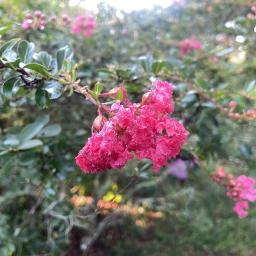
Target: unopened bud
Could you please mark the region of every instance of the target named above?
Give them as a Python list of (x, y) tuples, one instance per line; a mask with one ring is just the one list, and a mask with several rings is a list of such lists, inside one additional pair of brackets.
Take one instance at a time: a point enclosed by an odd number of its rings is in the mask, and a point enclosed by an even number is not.
[(104, 124), (107, 120), (104, 116), (100, 114), (101, 115), (99, 115), (94, 119), (92, 127), (92, 131), (93, 133), (98, 132), (102, 129)]
[(57, 17), (56, 16), (52, 16), (50, 19), (51, 22), (55, 23), (57, 21)]
[(36, 10), (34, 13), (34, 15), (38, 18), (40, 18), (42, 16), (42, 12), (40, 10)]
[(29, 14), (26, 14), (25, 18), (28, 19), (33, 19), (33, 17), (31, 13), (27, 13)]
[(238, 105), (237, 102), (232, 100), (233, 101), (230, 101), (228, 105), (229, 105), (230, 108), (235, 109), (237, 106)]

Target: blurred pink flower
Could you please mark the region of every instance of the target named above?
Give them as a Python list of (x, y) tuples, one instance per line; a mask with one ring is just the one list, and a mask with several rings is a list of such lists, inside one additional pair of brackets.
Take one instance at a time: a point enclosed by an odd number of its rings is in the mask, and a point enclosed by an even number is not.
[(32, 13), (27, 13), (25, 17), (27, 17), (22, 21), (21, 26), (24, 30), (28, 30), (32, 29), (34, 30), (38, 29), (42, 30), (45, 29), (46, 25), (47, 25), (46, 16), (45, 14), (38, 10), (37, 10)]
[(96, 22), (94, 18), (95, 17), (82, 15), (81, 16), (77, 16), (74, 21), (71, 28), (71, 33), (75, 34), (79, 34), (81, 33), (86, 37), (91, 37), (93, 33), (96, 26)]
[(32, 20), (30, 19), (26, 19), (22, 21), (21, 26), (22, 28), (26, 30), (30, 29), (32, 24)]
[(246, 200), (251, 202), (255, 202), (256, 200), (256, 186), (255, 188), (256, 183), (255, 179), (252, 178), (244, 175), (240, 175), (242, 176), (237, 177), (235, 181), (235, 186), (239, 191), (239, 195), (238, 199), (242, 200)]
[(248, 215), (249, 203), (246, 201), (238, 201), (240, 202), (236, 202), (234, 208), (233, 206), (233, 211), (241, 218), (243, 218), (247, 216)]
[(248, 214), (249, 206), (249, 202), (256, 202), (256, 180), (253, 178), (245, 175), (241, 175), (235, 178), (232, 174), (225, 172), (225, 169), (222, 167), (218, 167), (212, 175), (211, 175), (214, 181), (225, 187), (227, 196), (234, 200), (235, 202), (235, 206), (233, 207), (233, 211), (241, 218), (245, 218)]
[(202, 44), (194, 35), (189, 38), (183, 39), (183, 40), (179, 42), (179, 53), (180, 57), (183, 57), (191, 52), (195, 51), (196, 50), (201, 50), (202, 48)]
[(231, 108), (233, 108), (233, 109), (237, 107), (238, 103), (235, 101), (233, 100), (229, 102), (228, 106)]

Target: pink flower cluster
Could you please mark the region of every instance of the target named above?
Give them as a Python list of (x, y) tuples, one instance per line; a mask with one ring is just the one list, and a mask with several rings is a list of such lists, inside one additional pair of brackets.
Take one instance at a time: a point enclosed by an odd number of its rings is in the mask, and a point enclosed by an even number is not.
[(233, 175), (226, 173), (223, 167), (219, 167), (212, 175), (213, 179), (218, 183), (224, 186), (226, 189), (227, 196), (231, 198), (235, 201), (235, 206), (233, 207), (233, 211), (241, 218), (245, 218), (248, 214), (249, 206), (249, 202), (256, 202), (256, 180), (251, 177), (250, 177), (243, 175), (239, 176), (235, 179)]
[(38, 10), (32, 13), (28, 13), (23, 21), (22, 20), (21, 26), (24, 30), (37, 29), (43, 30), (45, 28), (47, 21), (46, 23), (46, 18), (45, 14)]
[(71, 28), (71, 32), (74, 34), (81, 34), (81, 33), (86, 37), (91, 37), (96, 26), (96, 22), (94, 18), (94, 17), (87, 15), (88, 16), (82, 15), (81, 16), (77, 16), (74, 21)]
[(143, 95), (141, 104), (132, 103), (127, 100), (121, 102), (117, 102), (113, 104), (110, 111), (108, 120), (104, 120), (101, 130), (92, 134), (87, 143), (81, 150), (76, 158), (77, 165), (86, 173), (95, 173), (104, 171), (113, 168), (121, 168), (125, 165), (127, 161), (135, 156), (139, 159), (147, 158), (153, 161), (154, 170), (157, 171), (163, 166), (167, 164), (167, 160), (173, 158), (179, 154), (182, 146), (186, 141), (188, 133), (182, 124), (175, 119), (168, 116), (174, 111), (172, 99), (172, 85), (167, 82), (159, 81), (154, 82), (154, 88)]
[(233, 188), (229, 191), (227, 193), (228, 196), (235, 200), (235, 205), (233, 209), (236, 214), (241, 218), (248, 216), (249, 202), (256, 202), (256, 182), (254, 178), (248, 177), (244, 175), (241, 175), (235, 179), (235, 184)]
[(71, 33), (75, 34), (79, 34), (82, 33), (86, 38), (91, 37), (93, 33), (96, 26), (96, 22), (93, 16), (89, 15), (85, 15), (77, 16), (72, 23), (72, 20), (68, 15), (64, 14), (61, 17), (60, 21), (59, 22), (56, 16), (54, 16), (50, 17), (48, 21), (46, 18), (46, 15), (40, 11), (38, 9), (36, 12), (30, 13), (27, 14), (21, 24), (21, 27), (25, 30), (36, 30), (38, 29), (43, 30), (49, 22), (55, 25), (60, 24), (58, 25), (69, 27), (71, 31)]
[(189, 38), (183, 39), (183, 40), (179, 42), (179, 53), (180, 57), (183, 57), (191, 52), (195, 51), (196, 50), (201, 50), (202, 48), (202, 44), (194, 35)]

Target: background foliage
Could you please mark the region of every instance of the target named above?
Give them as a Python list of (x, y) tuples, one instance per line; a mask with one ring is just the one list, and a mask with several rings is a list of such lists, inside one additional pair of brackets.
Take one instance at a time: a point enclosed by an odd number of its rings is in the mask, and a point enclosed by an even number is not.
[[(50, 23), (44, 30), (23, 31), (20, 26), (26, 12), (41, 9), (47, 16), (67, 14), (71, 17), (82, 14), (86, 11), (78, 6), (70, 7), (66, 1), (47, 1), (11, 0), (0, 2), (0, 28), (1, 40), (0, 59), (4, 61), (5, 68), (1, 67), (0, 124), (0, 255), (185, 255), (256, 255), (255, 241), (256, 211), (252, 209), (247, 219), (240, 220), (232, 213), (232, 203), (225, 195), (224, 191), (212, 182), (208, 174), (221, 164), (234, 174), (242, 173), (255, 176), (256, 164), (255, 154), (256, 148), (255, 121), (235, 118), (227, 104), (233, 99), (239, 104), (234, 111), (242, 114), (255, 106), (256, 90), (255, 73), (256, 67), (255, 56), (256, 23), (251, 8), (254, 3), (246, 0), (220, 1), (214, 0), (202, 1), (192, 0), (164, 9), (157, 7), (150, 11), (143, 10), (127, 14), (105, 4), (100, 4), (97, 16), (97, 28), (91, 38), (71, 34), (68, 26), (61, 26)], [(167, 168), (154, 175), (150, 161), (132, 161), (122, 170), (112, 170), (98, 175), (85, 175), (75, 166), (74, 157), (90, 135), (92, 122), (96, 115), (96, 109), (80, 95), (72, 91), (68, 85), (78, 80), (93, 91), (97, 82), (102, 84), (104, 92), (122, 83), (126, 87), (132, 100), (136, 101), (150, 86), (152, 78), (159, 78), (173, 82), (175, 86), (175, 116), (182, 121), (190, 133), (188, 142), (179, 156), (187, 164), (188, 178), (182, 181), (171, 175)], [(178, 41), (195, 34), (204, 46), (202, 51), (194, 52), (182, 59), (179, 55)], [(26, 65), (31, 79), (25, 83), (22, 79), (21, 62)]]

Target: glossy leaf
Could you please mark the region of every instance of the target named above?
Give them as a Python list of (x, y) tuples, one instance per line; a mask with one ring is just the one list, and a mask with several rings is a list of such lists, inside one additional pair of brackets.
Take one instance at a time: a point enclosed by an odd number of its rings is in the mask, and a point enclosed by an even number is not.
[(44, 108), (48, 107), (50, 103), (50, 100), (49, 95), (47, 91), (39, 88), (40, 89), (37, 89), (35, 96), (36, 102), (38, 105)]
[(64, 60), (66, 59), (70, 59), (73, 55), (73, 51), (71, 47), (70, 46), (66, 46), (58, 50), (56, 56), (57, 60), (57, 64), (58, 70), (61, 70), (63, 66)]
[(13, 93), (13, 89), (16, 84), (17, 84), (20, 79), (19, 77), (14, 77), (12, 78), (11, 78), (7, 80), (3, 83), (3, 95), (6, 97), (11, 97)]
[(35, 46), (34, 43), (30, 43), (27, 41), (24, 40), (20, 42), (18, 46), (18, 51), (19, 57), (22, 62), (26, 64), (31, 62), (33, 55)]
[(48, 92), (49, 98), (52, 99), (56, 99), (60, 97), (62, 93), (63, 89), (63, 87), (59, 82), (55, 81), (48, 81), (44, 83), (43, 89)]
[(24, 142), (25, 141), (29, 140), (35, 137), (43, 128), (49, 121), (49, 117), (47, 114), (36, 119), (34, 123), (29, 124), (22, 129), (19, 135), (20, 140)]
[(20, 145), (17, 149), (21, 150), (25, 150), (33, 148), (40, 146), (44, 145), (43, 144), (41, 140), (35, 139), (34, 140), (30, 140), (26, 141)]
[(11, 51), (12, 49), (17, 43), (20, 39), (13, 39), (11, 40), (6, 42), (0, 49), (0, 56), (1, 56), (5, 57), (3, 56), (9, 52), (7, 51)]
[(43, 76), (43, 77), (50, 78), (50, 75), (48, 71), (45, 66), (42, 65), (37, 63), (30, 63), (32, 64), (28, 64), (23, 67), (31, 70)]
[(53, 137), (59, 135), (61, 131), (61, 126), (58, 124), (52, 124), (47, 126), (43, 129), (42, 129), (39, 135), (41, 137)]

